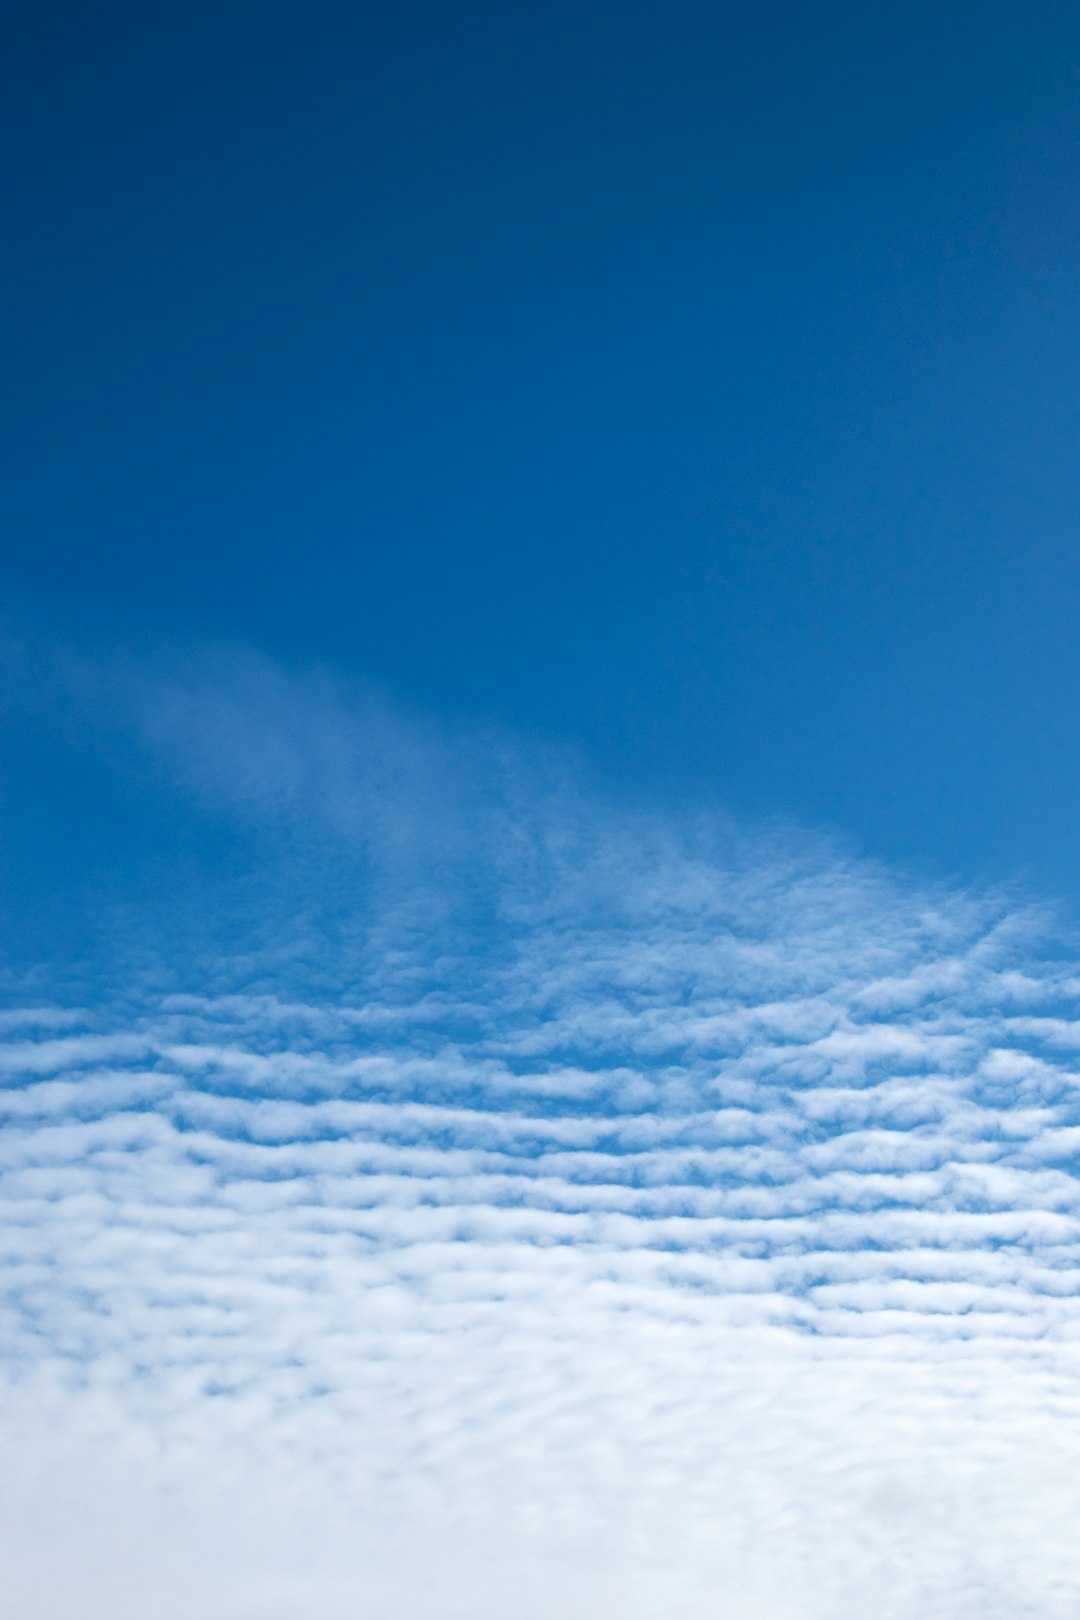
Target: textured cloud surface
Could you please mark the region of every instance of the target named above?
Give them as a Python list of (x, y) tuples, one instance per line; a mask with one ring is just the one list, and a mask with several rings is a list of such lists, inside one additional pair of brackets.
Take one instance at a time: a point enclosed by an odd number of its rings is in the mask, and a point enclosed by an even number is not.
[(35, 1005), (12, 1004), (0, 1025), (4, 1562), (18, 1620), (202, 1614), (206, 1620), (574, 1616), (883, 1617), (1074, 1616), (1080, 1596), (1080, 1337), (1076, 965), (1041, 946), (1037, 920), (992, 897), (931, 891), (825, 853), (617, 815), (494, 745), (438, 740), (381, 708), (243, 668), (144, 696), (137, 724), (169, 772), (266, 842), (263, 902), (220, 950), (171, 957), (169, 918), (145, 919), (137, 950), (82, 970), (78, 997), (34, 978)]

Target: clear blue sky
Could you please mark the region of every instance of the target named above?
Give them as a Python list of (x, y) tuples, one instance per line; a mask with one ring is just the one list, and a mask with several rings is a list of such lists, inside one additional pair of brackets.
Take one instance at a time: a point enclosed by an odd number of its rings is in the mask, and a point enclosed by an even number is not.
[(326, 5), (22, 5), (7, 12), (4, 51), (4, 571), (13, 619), (115, 636), (228, 635), (286, 662), (363, 675), (430, 711), (494, 717), (520, 733), (571, 739), (620, 791), (659, 802), (710, 803), (837, 827), (870, 854), (969, 877), (1024, 870), (1048, 893), (1078, 896), (1074, 837), (1080, 806), (1078, 383), (1080, 375), (1080, 12), (1066, 5)]

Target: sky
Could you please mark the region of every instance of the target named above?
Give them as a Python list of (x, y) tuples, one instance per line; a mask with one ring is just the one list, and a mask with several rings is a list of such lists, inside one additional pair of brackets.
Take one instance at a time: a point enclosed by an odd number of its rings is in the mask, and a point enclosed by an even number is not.
[(1080, 1601), (1079, 1010), (1077, 731), (1080, 17), (1070, 5), (641, 5), (45, 4), (4, 15), (0, 105), (4, 196), (0, 645), (0, 1554), (12, 1620), (547, 1620), (619, 1611), (630, 1620), (1072, 1620)]

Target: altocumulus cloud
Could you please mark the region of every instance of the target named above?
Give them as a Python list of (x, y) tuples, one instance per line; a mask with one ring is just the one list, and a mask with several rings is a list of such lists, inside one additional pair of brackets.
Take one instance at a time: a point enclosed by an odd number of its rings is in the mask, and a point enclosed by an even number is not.
[[(922, 886), (807, 840), (618, 811), (556, 759), (409, 715), (364, 689), (284, 674), (249, 654), (215, 652), (139, 670), (66, 663), (67, 701), (250, 853), (242, 880), (214, 866), (123, 909), (127, 943), (46, 976), (12, 973), (0, 1031), (4, 1587), (17, 1620), (204, 1616), (204, 1620), (593, 1616), (936, 1620), (1075, 1615), (1080, 1595), (1080, 1336), (1076, 961), (1046, 948), (1043, 919), (999, 896)], [(174, 898), (209, 916), (197, 946)]]

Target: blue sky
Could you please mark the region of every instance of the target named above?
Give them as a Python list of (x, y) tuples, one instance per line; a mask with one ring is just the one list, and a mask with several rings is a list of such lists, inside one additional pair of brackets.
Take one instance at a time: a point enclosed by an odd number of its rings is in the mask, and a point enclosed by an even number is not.
[(364, 6), (32, 9), (9, 20), (3, 58), (10, 249), (4, 256), (0, 856), (0, 1555), (17, 1620), (551, 1619), (810, 1620), (1073, 1620), (1079, 1600), (1077, 899), (1077, 219), (1079, 17), (1070, 6)]
[(115, 634), (195, 632), (247, 639), (274, 657), (373, 678), (406, 700), (576, 742), (627, 793), (837, 826), (869, 853), (967, 877), (1022, 872), (1075, 899), (1077, 518), (1076, 13), (1072, 6), (678, 5), (307, 7), (229, 5), (28, 9), (10, 21), (3, 103), (11, 186), (4, 272), (7, 587), (17, 611), (94, 617)]

